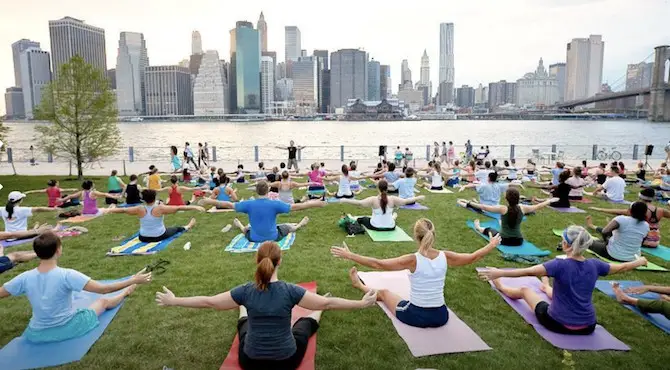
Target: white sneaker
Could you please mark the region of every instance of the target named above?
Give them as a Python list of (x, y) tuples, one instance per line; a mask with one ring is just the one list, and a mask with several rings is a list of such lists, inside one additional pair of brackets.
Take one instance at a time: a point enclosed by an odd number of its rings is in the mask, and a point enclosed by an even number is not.
[(221, 230), (222, 233), (226, 233), (230, 231), (232, 227), (232, 225), (228, 224), (223, 228)]

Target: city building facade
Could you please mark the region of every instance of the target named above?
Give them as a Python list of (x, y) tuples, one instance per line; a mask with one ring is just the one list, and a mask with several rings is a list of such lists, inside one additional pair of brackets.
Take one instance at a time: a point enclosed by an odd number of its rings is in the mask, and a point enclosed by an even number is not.
[(601, 35), (590, 35), (589, 38), (576, 38), (567, 44), (566, 73), (566, 80), (565, 101), (571, 101), (591, 97), (600, 91), (602, 81), (604, 49), (604, 43)]
[(275, 60), (270, 56), (261, 56), (261, 109), (263, 113), (271, 113), (275, 100), (274, 90), (275, 90), (274, 66)]
[(409, 64), (407, 59), (403, 59), (401, 63), (401, 82), (399, 85), (399, 92), (400, 90), (409, 89), (413, 89), (412, 78), (411, 73), (411, 69), (409, 68)]
[(452, 87), (455, 80), (454, 49), (454, 23), (441, 23), (440, 25), (439, 72), (439, 82), (441, 83), (445, 81), (452, 84)]
[(38, 48), (30, 48), (21, 53), (20, 57), (21, 77), (21, 83), (24, 102), (24, 110), (26, 119), (34, 119), (34, 110), (38, 107), (42, 100), (43, 88), (51, 82), (52, 76), (50, 65), (50, 57), (49, 53)]
[(21, 87), (21, 77), (20, 58), (20, 54), (26, 50), (31, 48), (35, 48), (40, 49), (40, 43), (38, 42), (27, 39), (22, 39), (15, 42), (11, 44), (12, 52), (13, 62), (15, 82), (15, 87)]
[(484, 105), (488, 103), (488, 86), (484, 86), (480, 83), (478, 87), (475, 90), (475, 105)]
[(565, 101), (566, 69), (566, 63), (554, 63), (549, 66), (549, 76), (557, 80), (558, 88), (558, 102), (562, 102)]
[(104, 29), (87, 24), (83, 21), (70, 17), (65, 17), (61, 19), (49, 21), (50, 42), (52, 57), (52, 63), (54, 78), (57, 78), (60, 66), (70, 61), (75, 55), (79, 55), (85, 61), (103, 73), (107, 71), (106, 53), (105, 44), (105, 33)]
[(457, 89), (456, 106), (463, 108), (472, 108), (475, 104), (475, 89), (467, 85), (464, 85)]
[(169, 66), (150, 66), (145, 69), (145, 88), (146, 116), (193, 115), (193, 98), (191, 76), (188, 68), (168, 65)]
[[(265, 20), (263, 12), (261, 12), (257, 24), (257, 28), (259, 32), (260, 37), (260, 41), (261, 51), (263, 53), (268, 51), (267, 32), (267, 24)], [(275, 59), (274, 63), (276, 63), (276, 56)]]
[(383, 99), (390, 99), (392, 95), (392, 86), (391, 73), (391, 69), (389, 65), (380, 65), (380, 97), (383, 101)]
[(196, 55), (203, 54), (202, 39), (201, 35), (198, 30), (194, 30), (192, 33), (192, 46), (191, 44), (192, 50), (191, 55)]
[(293, 84), (293, 96), (296, 103), (296, 108), (301, 115), (310, 115), (316, 113), (320, 110), (319, 99), (319, 80), (318, 57), (300, 57), (292, 62)]
[(365, 51), (357, 49), (341, 49), (331, 53), (331, 66), (330, 85), (331, 109), (340, 108), (344, 107), (347, 103), (349, 99), (364, 99), (367, 95), (367, 74), (368, 56)]
[(120, 116), (140, 116), (144, 114), (144, 73), (145, 69), (149, 64), (146, 42), (142, 33), (130, 32), (121, 32), (119, 40), (115, 77), (117, 104), (118, 111)]
[(492, 110), (500, 106), (510, 104), (514, 104), (516, 100), (516, 83), (511, 83), (504, 80), (500, 80), (502, 81), (490, 83), (488, 87), (488, 106), (490, 110)]
[(285, 61), (295, 60), (302, 55), (301, 40), (301, 32), (297, 26), (285, 26)]
[(15, 119), (25, 119), (24, 101), (22, 88), (18, 87), (10, 87), (6, 89), (5, 97), (6, 118), (10, 120)]
[(258, 30), (255, 30), (250, 22), (242, 21), (236, 22), (236, 28), (231, 31), (231, 71), (228, 75), (231, 77), (230, 92), (231, 97), (230, 102), (230, 113), (251, 114), (260, 112), (261, 108), (260, 85), (260, 62), (261, 58), (260, 49), (260, 39)]
[(345, 112), (347, 120), (372, 121), (397, 120), (401, 120), (404, 115), (404, 103), (398, 99), (385, 99), (381, 101), (364, 101), (361, 99), (349, 99), (346, 106)]
[(329, 62), (329, 51), (327, 50), (323, 50), (315, 49), (313, 52), (313, 56), (317, 57), (322, 66), (323, 71), (324, 70), (328, 70), (330, 69)]
[(544, 66), (542, 58), (540, 58), (536, 71), (525, 74), (523, 78), (517, 80), (516, 87), (516, 105), (520, 107), (547, 107), (556, 104), (559, 100), (559, 88), (557, 79), (549, 75)]
[(381, 90), (380, 92), (381, 84), (381, 66), (379, 62), (373, 59), (368, 62), (368, 69), (367, 73), (368, 77), (368, 90), (367, 101), (381, 101)]
[(277, 80), (275, 94), (275, 101), (293, 101), (293, 80), (288, 78), (282, 78)]
[(437, 104), (440, 106), (446, 106), (454, 104), (454, 84), (451, 82), (443, 81), (439, 84), (438, 91), (438, 95)]
[(224, 66), (216, 50), (207, 50), (204, 54), (200, 66), (199, 71), (193, 83), (193, 95), (194, 115), (199, 116), (227, 114), (227, 96), (226, 92), (227, 88), (225, 77)]

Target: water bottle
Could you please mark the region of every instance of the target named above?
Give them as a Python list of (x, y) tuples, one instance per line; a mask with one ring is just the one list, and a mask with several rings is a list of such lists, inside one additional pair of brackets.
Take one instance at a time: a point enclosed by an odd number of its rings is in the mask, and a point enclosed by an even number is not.
[(185, 249), (183, 250), (187, 250), (187, 251), (191, 249), (191, 243), (190, 241), (186, 243), (183, 248)]

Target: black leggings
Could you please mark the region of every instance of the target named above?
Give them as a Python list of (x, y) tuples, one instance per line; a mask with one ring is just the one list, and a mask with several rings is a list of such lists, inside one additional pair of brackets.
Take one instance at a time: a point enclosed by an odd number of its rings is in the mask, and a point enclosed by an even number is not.
[(390, 228), (380, 228), (376, 227), (371, 224), (371, 218), (366, 216), (367, 217), (359, 217), (357, 220), (358, 223), (362, 225), (366, 228), (370, 230), (377, 231), (391, 231), (395, 230), (395, 226), (394, 226)]
[(605, 258), (614, 261), (621, 262), (625, 262), (627, 261), (622, 261), (615, 258), (610, 255), (607, 250), (608, 241), (606, 240), (601, 240), (595, 239), (589, 249), (590, 250), (594, 252), (598, 255)]
[(239, 350), (239, 364), (241, 368), (246, 370), (265, 369), (292, 370), (297, 369), (301, 364), (306, 352), (309, 340), (317, 331), (319, 327), (319, 323), (312, 318), (304, 317), (298, 320), (292, 327), (292, 331), (296, 344), (296, 351), (291, 357), (281, 360), (258, 360), (248, 357), (244, 351), (245, 343), (249, 325), (247, 316), (238, 320)]
[(537, 304), (535, 308), (535, 315), (539, 323), (547, 329), (553, 332), (561, 334), (576, 335), (589, 335), (593, 333), (596, 327), (596, 323), (580, 329), (570, 329), (566, 327), (562, 324), (558, 322), (550, 316), (548, 312), (549, 308), (549, 303), (542, 301)]
[(354, 194), (346, 195), (342, 195), (336, 194), (336, 196), (335, 197), (339, 199), (346, 198), (346, 199), (350, 199), (354, 198)]
[(157, 237), (145, 237), (141, 235), (139, 235), (139, 240), (142, 242), (148, 243), (159, 242), (163, 240), (167, 239), (177, 234), (186, 230), (184, 227), (170, 227), (165, 229), (167, 230), (161, 235)]
[[(522, 238), (508, 238), (502, 237), (501, 240), (501, 245), (506, 246), (521, 246), (523, 243), (524, 239)], [(491, 235), (493, 237), (499, 234), (500, 233), (496, 230), (491, 228), (485, 228), (483, 234), (487, 236)]]

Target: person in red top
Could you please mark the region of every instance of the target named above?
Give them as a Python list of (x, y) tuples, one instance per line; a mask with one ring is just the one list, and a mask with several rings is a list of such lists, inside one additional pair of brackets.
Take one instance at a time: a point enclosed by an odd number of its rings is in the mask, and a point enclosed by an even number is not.
[[(171, 186), (162, 188), (158, 191), (168, 191), (169, 199), (168, 197), (167, 205), (174, 206), (180, 206), (194, 204), (198, 192), (201, 196), (205, 195), (202, 188), (197, 188), (182, 186), (177, 185), (179, 181), (178, 177), (176, 175), (172, 175), (170, 179)], [(187, 192), (189, 191), (193, 191), (190, 201), (185, 202), (181, 192)]]
[(25, 192), (24, 194), (46, 193), (48, 198), (48, 207), (56, 207), (65, 208), (69, 207), (78, 206), (79, 202), (75, 200), (73, 201), (63, 202), (62, 199), (64, 197), (63, 192), (74, 192), (80, 189), (60, 189), (58, 181), (53, 179), (48, 181), (46, 189), (34, 190)]

